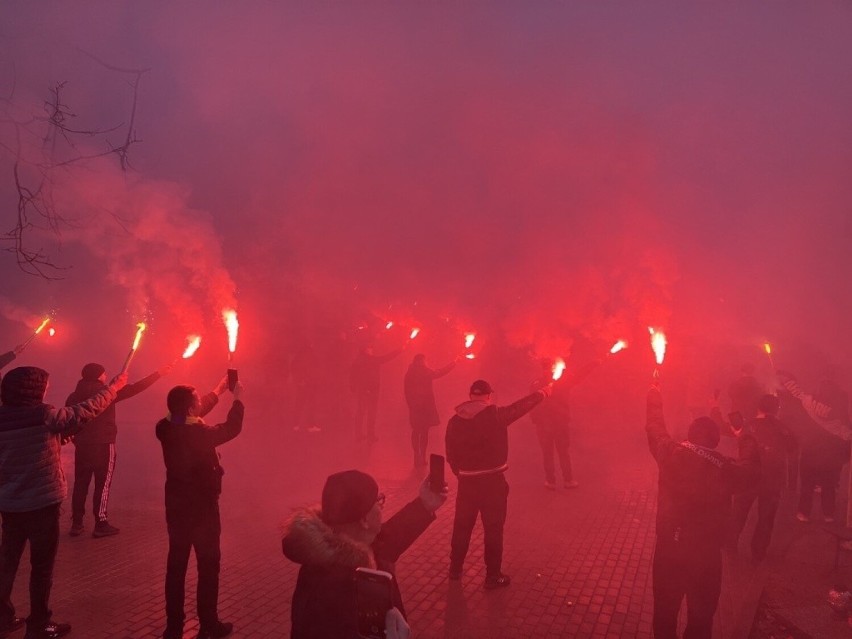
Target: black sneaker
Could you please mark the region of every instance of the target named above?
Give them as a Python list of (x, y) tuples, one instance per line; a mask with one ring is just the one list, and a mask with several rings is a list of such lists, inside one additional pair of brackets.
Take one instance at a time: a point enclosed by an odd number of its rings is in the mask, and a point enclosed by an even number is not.
[(110, 525), (108, 521), (98, 521), (96, 524), (92, 534), (93, 537), (97, 538), (116, 535), (121, 531), (116, 527)]
[(501, 573), (493, 576), (486, 576), (486, 579), (484, 583), (484, 588), (488, 590), (501, 588), (509, 586), (511, 582), (511, 578), (507, 575)]
[(71, 624), (59, 623), (50, 621), (45, 624), (37, 628), (28, 628), (26, 633), (23, 639), (57, 639), (68, 634), (71, 630)]
[(73, 520), (69, 532), (69, 536), (75, 537), (80, 536), (84, 530), (84, 526), (82, 521)]
[(25, 622), (24, 618), (14, 617), (10, 621), (1, 626), (0, 627), (0, 639), (7, 637), (11, 633), (19, 629), (24, 626)]
[(162, 636), (162, 639), (183, 639), (183, 628), (180, 629), (167, 627)]
[(233, 623), (218, 621), (213, 627), (202, 627), (196, 639), (216, 639), (228, 636), (233, 631)]

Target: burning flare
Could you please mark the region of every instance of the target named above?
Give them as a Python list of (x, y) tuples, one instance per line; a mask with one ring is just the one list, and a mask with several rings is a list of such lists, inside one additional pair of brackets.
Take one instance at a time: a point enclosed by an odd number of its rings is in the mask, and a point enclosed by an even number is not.
[(200, 345), (201, 341), (201, 335), (191, 335), (187, 337), (188, 344), (182, 356), (185, 359), (192, 357), (198, 349)]
[(657, 365), (661, 365), (664, 359), (666, 350), (667, 342), (665, 334), (661, 331), (657, 330), (652, 327), (649, 327), (649, 332), (651, 336), (651, 346), (655, 356)]
[(412, 339), (416, 338), (420, 331), (420, 329), (418, 328), (413, 328), (410, 334), (410, 339)]
[(236, 347), (238, 334), (239, 324), (236, 311), (232, 309), (226, 309), (222, 311), (222, 316), (228, 335), (228, 347), (229, 353), (234, 354)]
[(561, 358), (556, 358), (553, 364), (552, 369), (552, 379), (555, 381), (560, 379), (566, 367), (565, 361)]
[(763, 346), (764, 350), (767, 355), (771, 355), (772, 351), (772, 349), (770, 343), (766, 342), (765, 342)]
[(54, 328), (52, 326), (49, 330), (48, 328), (48, 335), (52, 337), (56, 334), (56, 332)]
[(47, 325), (50, 321), (49, 317), (43, 320), (39, 326), (35, 329), (34, 334), (39, 334)]
[(473, 353), (467, 353), (465, 356), (465, 358), (471, 360), (475, 359), (475, 354)]
[(389, 330), (393, 327), (394, 323), (393, 321), (388, 321), (386, 324), (386, 329)]
[(138, 349), (141, 339), (143, 333), (146, 329), (146, 324), (143, 322), (139, 322), (137, 325), (137, 329), (131, 350), (135, 351)]
[(472, 332), (470, 332), (465, 334), (465, 348), (467, 349), (471, 348), (476, 336), (476, 334)]
[(619, 340), (614, 344), (610, 350), (610, 354), (614, 354), (624, 349), (628, 346), (627, 342), (623, 340)]

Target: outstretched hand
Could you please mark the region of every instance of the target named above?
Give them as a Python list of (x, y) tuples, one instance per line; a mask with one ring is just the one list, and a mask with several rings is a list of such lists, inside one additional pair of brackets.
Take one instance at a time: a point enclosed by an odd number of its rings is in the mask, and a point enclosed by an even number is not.
[(410, 627), (400, 611), (395, 607), (389, 610), (386, 614), (385, 623), (385, 633), (386, 639), (409, 639), (410, 635)]
[(551, 382), (542, 386), (538, 389), (544, 396), (546, 398), (552, 396), (554, 383), (551, 380)]
[(160, 377), (166, 376), (170, 373), (174, 366), (176, 362), (171, 362), (159, 368), (157, 371)]
[(228, 388), (228, 377), (229, 376), (225, 375), (216, 386), (213, 391), (217, 396), (221, 396)]
[(14, 347), (13, 352), (17, 355), (18, 355), (24, 351), (26, 347), (26, 346), (25, 342)]
[(238, 381), (235, 386), (232, 392), (233, 398), (236, 401), (242, 401), (241, 399), (244, 391), (244, 387), (242, 383)]

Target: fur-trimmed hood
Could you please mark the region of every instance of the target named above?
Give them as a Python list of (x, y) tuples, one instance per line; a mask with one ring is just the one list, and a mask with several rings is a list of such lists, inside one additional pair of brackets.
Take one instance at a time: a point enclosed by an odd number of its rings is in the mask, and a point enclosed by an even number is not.
[(336, 532), (322, 520), (320, 506), (297, 508), (286, 521), (283, 526), (282, 549), (284, 555), (293, 562), (307, 566), (348, 568), (352, 569), (360, 567), (375, 568), (376, 564), (372, 549), (368, 546)]

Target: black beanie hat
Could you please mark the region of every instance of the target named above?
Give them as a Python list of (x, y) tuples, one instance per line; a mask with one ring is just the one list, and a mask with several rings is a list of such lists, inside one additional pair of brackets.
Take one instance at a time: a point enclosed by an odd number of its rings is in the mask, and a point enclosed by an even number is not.
[(469, 395), (488, 395), (493, 393), (493, 389), (487, 381), (479, 379), (473, 382), (470, 388)]
[(0, 381), (0, 400), (4, 406), (35, 406), (41, 404), (45, 393), (49, 376), (48, 372), (40, 368), (28, 366), (11, 369)]
[(105, 373), (105, 368), (101, 365), (97, 363), (88, 363), (82, 368), (81, 375), (82, 379), (87, 380), (98, 380), (101, 375)]
[(696, 418), (690, 425), (688, 431), (688, 439), (691, 443), (708, 448), (716, 448), (720, 440), (720, 430), (718, 424), (707, 416)]
[(348, 470), (331, 475), (327, 479), (322, 494), (322, 518), (329, 526), (334, 526), (356, 522), (365, 517), (374, 506), (378, 497), (378, 486), (375, 480), (369, 475), (357, 470)]

